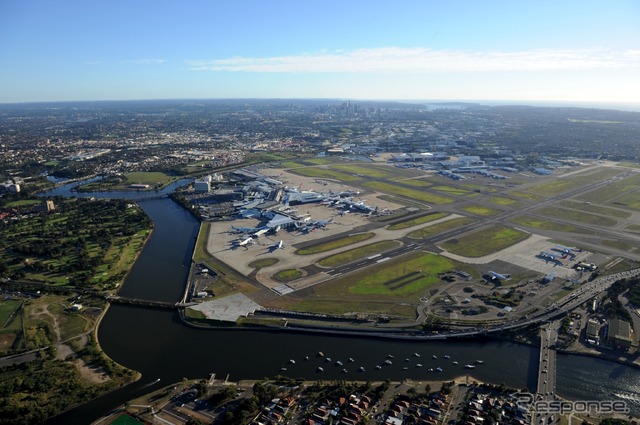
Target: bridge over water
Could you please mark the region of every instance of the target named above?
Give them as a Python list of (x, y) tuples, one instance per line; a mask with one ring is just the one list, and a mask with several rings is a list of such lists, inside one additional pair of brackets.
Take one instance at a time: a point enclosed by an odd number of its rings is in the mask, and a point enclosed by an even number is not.
[(169, 302), (165, 301), (151, 300), (136, 298), (124, 297), (115, 295), (111, 295), (106, 297), (107, 300), (112, 303), (141, 306), (161, 309), (172, 310), (187, 307), (195, 303)]

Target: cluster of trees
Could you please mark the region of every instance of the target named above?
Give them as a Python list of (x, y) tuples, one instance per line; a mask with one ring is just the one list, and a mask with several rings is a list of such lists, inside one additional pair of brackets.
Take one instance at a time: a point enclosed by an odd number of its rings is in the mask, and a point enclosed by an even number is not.
[(25, 277), (28, 273), (68, 274), (74, 284), (87, 284), (99, 265), (105, 261), (105, 253), (116, 243), (125, 244), (137, 232), (151, 227), (151, 221), (139, 208), (130, 208), (130, 204), (123, 200), (56, 199), (56, 209), (50, 212), (32, 215), (17, 221), (7, 223), (0, 227), (0, 251), (8, 253), (0, 263), (0, 275), (15, 278)]
[(39, 423), (77, 404), (94, 398), (106, 391), (115, 387), (111, 381), (99, 386), (88, 386), (83, 384), (76, 367), (71, 364), (56, 359), (41, 359), (15, 366), (10, 366), (0, 369), (0, 374), (3, 378), (0, 388), (0, 424), (24, 425)]

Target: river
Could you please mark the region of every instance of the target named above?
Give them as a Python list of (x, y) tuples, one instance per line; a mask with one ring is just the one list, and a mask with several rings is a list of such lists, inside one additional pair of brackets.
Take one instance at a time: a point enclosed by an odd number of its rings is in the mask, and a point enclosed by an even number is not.
[[(280, 374), (311, 379), (425, 380), (441, 380), (469, 374), (471, 380), (499, 383), (518, 388), (535, 388), (538, 354), (538, 349), (508, 342), (486, 341), (405, 341), (285, 332), (227, 329), (208, 330), (191, 328), (181, 322), (177, 313), (131, 306), (114, 305), (109, 308), (98, 329), (98, 339), (105, 353), (118, 363), (142, 373), (141, 380), (70, 411), (47, 422), (52, 424), (89, 423), (132, 398), (185, 378), (205, 378), (214, 372), (219, 379), (229, 376), (231, 380), (259, 379)], [(199, 224), (188, 212), (168, 198), (139, 200), (139, 204), (155, 223), (154, 231), (128, 276), (120, 293), (126, 296), (165, 301), (178, 301), (182, 296)], [(559, 395), (582, 400), (606, 399), (640, 392), (640, 370), (627, 366), (594, 358), (571, 355), (559, 355), (557, 371), (557, 391)], [(49, 195), (144, 198), (145, 192), (126, 192), (95, 194), (76, 194), (61, 186)], [(481, 359), (485, 362), (472, 370), (464, 369), (462, 365)], [(389, 355), (393, 356), (392, 364), (376, 369)], [(640, 403), (628, 402), (636, 415), (640, 410)], [(341, 360), (345, 366), (335, 366), (336, 360)], [(440, 366), (443, 372), (428, 372)], [(324, 352), (325, 358), (317, 356), (318, 351)], [(320, 365), (325, 372), (316, 371)], [(357, 372), (361, 366), (366, 372)], [(349, 373), (340, 372), (346, 367)]]

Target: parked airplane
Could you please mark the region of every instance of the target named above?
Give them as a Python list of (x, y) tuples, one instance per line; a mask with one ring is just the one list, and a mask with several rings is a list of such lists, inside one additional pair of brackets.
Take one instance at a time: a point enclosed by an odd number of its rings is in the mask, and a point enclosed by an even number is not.
[(544, 252), (544, 251), (540, 253), (540, 256), (543, 258), (551, 260), (555, 260), (557, 257), (557, 255), (549, 252)]
[(253, 239), (250, 237), (249, 237), (243, 240), (238, 240), (232, 241), (232, 249), (237, 248), (241, 246), (243, 246), (248, 249), (248, 245), (254, 243)]
[(271, 251), (274, 251), (278, 249), (284, 249), (285, 246), (284, 245), (283, 240), (278, 241), (280, 242), (274, 244), (269, 247)]
[(238, 233), (250, 233), (258, 231), (260, 229), (248, 227), (236, 227), (232, 225), (231, 228), (233, 232)]
[(320, 220), (313, 223), (314, 226), (324, 228), (325, 226), (333, 221), (333, 218), (326, 220)]
[(253, 235), (251, 236), (256, 238), (267, 233), (270, 229), (266, 228), (262, 228), (251, 234)]
[(507, 281), (510, 280), (511, 276), (510, 274), (503, 274), (492, 271), (489, 271), (489, 275), (491, 276), (492, 280), (496, 279), (503, 280)]

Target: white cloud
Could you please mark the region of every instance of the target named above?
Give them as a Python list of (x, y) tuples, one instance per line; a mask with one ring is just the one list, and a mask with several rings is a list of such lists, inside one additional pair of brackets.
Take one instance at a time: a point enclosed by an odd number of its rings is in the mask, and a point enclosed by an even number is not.
[(438, 50), (423, 48), (384, 47), (378, 48), (271, 57), (235, 57), (211, 60), (197, 60), (187, 61), (190, 70), (205, 71), (258, 72), (305, 72), (322, 73), (355, 72), (395, 73), (400, 72), (462, 72), (485, 71), (530, 71), (635, 68), (640, 67), (640, 52), (631, 50), (620, 52), (601, 49), (585, 50), (542, 49), (514, 52), (492, 51), (487, 52), (456, 50)]

